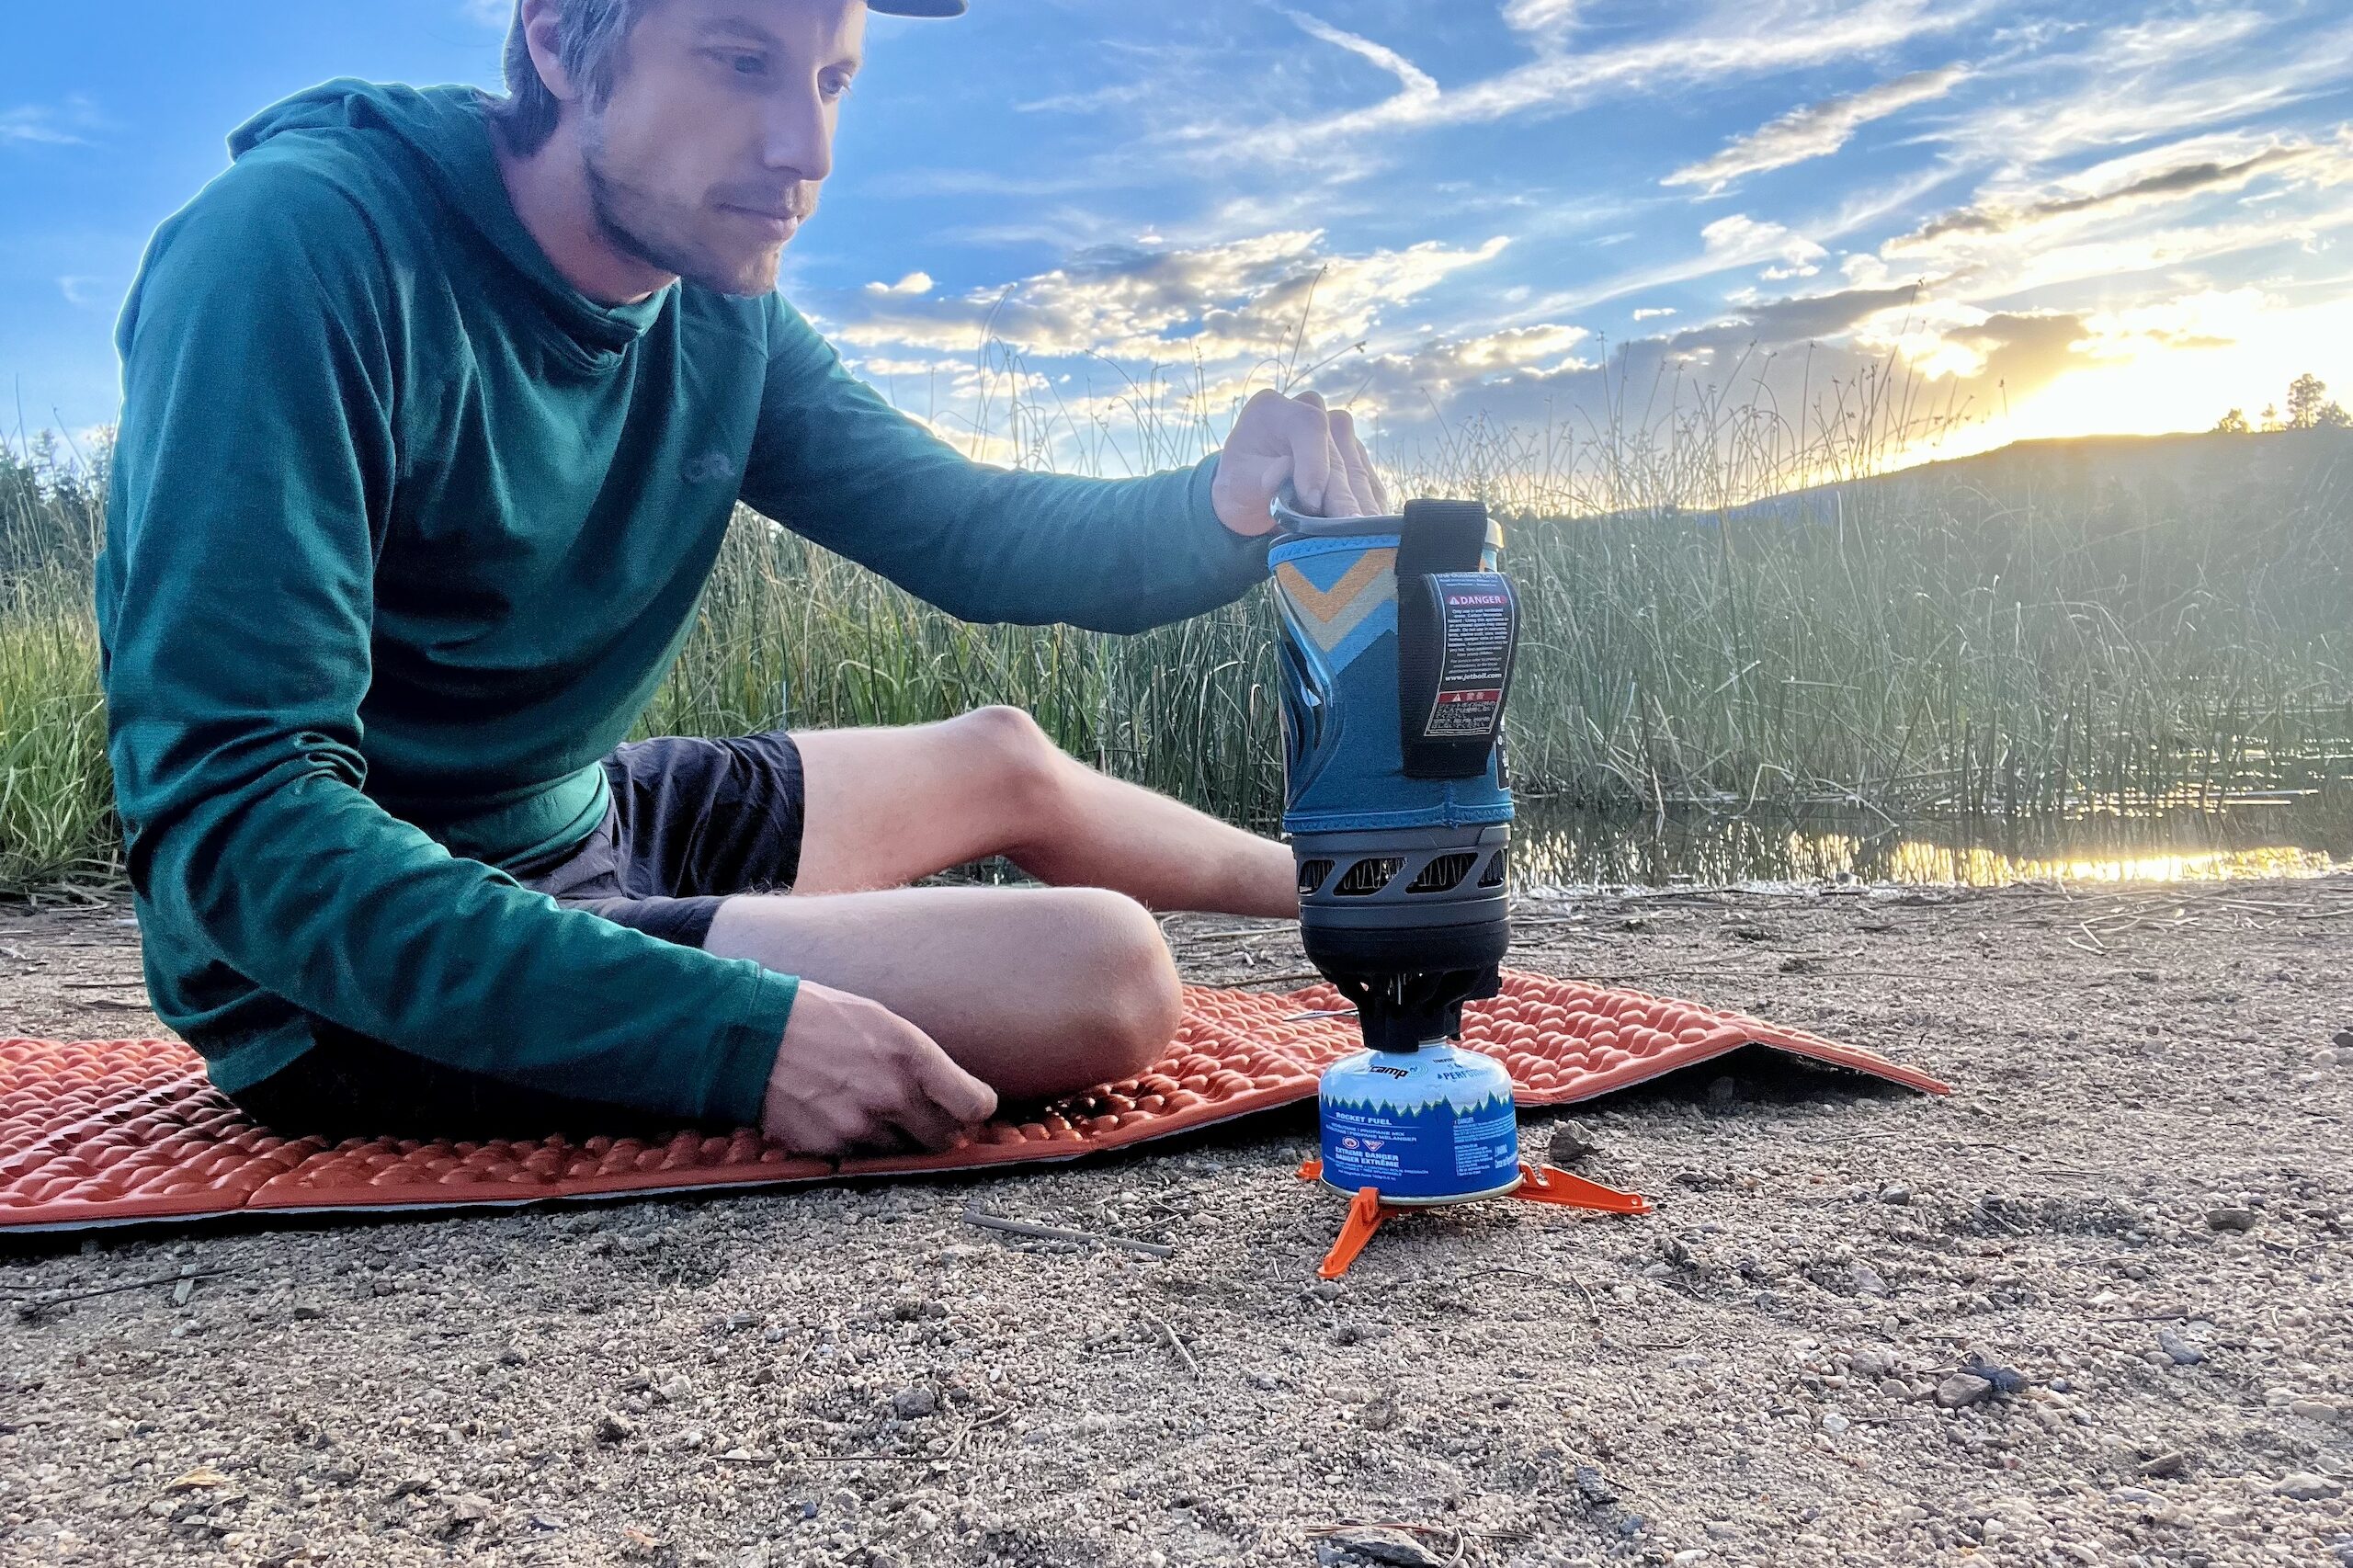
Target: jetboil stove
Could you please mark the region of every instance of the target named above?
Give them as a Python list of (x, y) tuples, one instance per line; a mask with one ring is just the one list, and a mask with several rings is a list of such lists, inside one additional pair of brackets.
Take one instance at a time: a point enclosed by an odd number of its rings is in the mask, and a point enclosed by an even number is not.
[(1279, 657), (1286, 785), (1285, 831), (1294, 849), (1305, 952), (1353, 1006), (1368, 1049), (1330, 1066), (1321, 1084), (1321, 1157), (1300, 1171), (1351, 1196), (1349, 1217), (1321, 1272), (1336, 1278), (1385, 1217), (1402, 1209), (1510, 1197), (1615, 1212), (1647, 1212), (1647, 1200), (1520, 1161), (1511, 1082), (1501, 1062), (1459, 1045), (1464, 1004), (1496, 995), (1510, 936), (1506, 891), (1512, 801), (1503, 763), (1503, 721), (1518, 639), (1518, 600), (1498, 564), (1502, 535), (1479, 502), (1414, 500), (1401, 516), (1330, 519), (1304, 517), (1284, 498), (1273, 506), (1279, 536), (1268, 555), (1282, 623)]

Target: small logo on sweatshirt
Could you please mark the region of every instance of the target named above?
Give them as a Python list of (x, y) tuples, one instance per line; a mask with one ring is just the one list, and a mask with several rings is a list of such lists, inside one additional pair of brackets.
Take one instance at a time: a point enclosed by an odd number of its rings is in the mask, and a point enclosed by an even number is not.
[(703, 484), (732, 477), (734, 472), (734, 466), (726, 451), (711, 450), (688, 460), (681, 467), (681, 476), (688, 484)]

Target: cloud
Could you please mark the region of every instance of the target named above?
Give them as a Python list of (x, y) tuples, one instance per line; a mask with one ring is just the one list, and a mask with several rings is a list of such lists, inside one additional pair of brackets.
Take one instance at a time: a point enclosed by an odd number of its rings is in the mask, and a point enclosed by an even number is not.
[(102, 279), (91, 275), (62, 275), (55, 279), (63, 296), (69, 304), (77, 307), (87, 307), (104, 303), (97, 290)]
[(1503, 18), (1506, 26), (1518, 32), (1537, 35), (1547, 40), (1556, 40), (1569, 31), (1577, 21), (1586, 0), (1507, 0), (1503, 11)]
[(1442, 412), (1475, 390), (1475, 403), (1511, 404), (1526, 402), (1529, 392), (1551, 387), (1568, 377), (1595, 369), (1595, 363), (1575, 354), (1576, 347), (1591, 336), (1585, 329), (1553, 323), (1455, 339), (1434, 335), (1404, 351), (1372, 355), (1350, 374), (1358, 378), (1347, 390), (1349, 407), (1360, 416), (1381, 420), (1415, 419), (1433, 407)]
[(78, 132), (86, 126), (78, 123), (79, 117), (42, 106), (26, 106), (0, 111), (0, 144), (88, 145), (87, 138)]
[[(1655, 91), (1679, 85), (1759, 75), (1883, 51), (1919, 38), (1958, 29), (1984, 10), (1993, 0), (1770, 0), (1763, 5), (1708, 13), (1699, 26), (1630, 43), (1570, 52), (1540, 52), (1535, 60), (1437, 96), (1405, 90), (1379, 104), (1316, 120), (1265, 127), (1254, 131), (1254, 144), (1276, 152), (1299, 152), (1381, 132), (1570, 113), (1606, 94)], [(1570, 8), (1530, 2), (1523, 15), (1564, 19)]]
[(1675, 315), (1677, 310), (1674, 307), (1640, 307), (1631, 311), (1631, 320), (1640, 321), (1667, 317)]
[(1286, 10), (1286, 15), (1308, 35), (1353, 53), (1395, 76), (1400, 84), (1401, 97), (1435, 100), (1440, 94), (1436, 80), (1393, 49), (1332, 26), (1313, 17), (1296, 10)]
[[(2017, 68), (2026, 77), (2074, 72), (2078, 82), (2072, 91), (2017, 92), (1955, 119), (1936, 134), (1972, 160), (2034, 168), (2086, 148), (2120, 147), (2204, 127), (2248, 120), (2340, 87), (2353, 68), (2353, 24), (2325, 28), (2281, 11), (2275, 16), (2236, 10), (2129, 25), (2101, 33), (2075, 54), (2046, 54)], [(2263, 50), (2233, 50), (2268, 28), (2294, 27), (2293, 37), (2272, 39)]]
[(1850, 333), (1890, 312), (1908, 310), (1918, 304), (1924, 291), (1920, 286), (1904, 285), (1880, 288), (1849, 289), (1819, 295), (1789, 297), (1750, 305), (1733, 318), (1654, 339), (1668, 352), (1680, 356), (1709, 355), (1751, 347), (1775, 348), (1834, 338)]
[(1950, 249), (1949, 242), (2006, 236), (2064, 221), (2107, 216), (2190, 199), (2211, 192), (2238, 190), (2263, 175), (2282, 171), (2305, 174), (2330, 185), (2353, 176), (2353, 152), (2307, 142), (2278, 145), (2226, 161), (2200, 157), (2163, 164), (2145, 153), (2077, 175), (2047, 194), (2019, 193), (1987, 198), (1938, 216), (1881, 247), (1884, 255)]
[(1950, 66), (1904, 75), (1853, 94), (1795, 108), (1745, 137), (1737, 138), (1714, 155), (1670, 173), (1660, 182), (1666, 186), (1700, 185), (1708, 196), (1717, 194), (1740, 177), (1831, 154), (1843, 148), (1860, 126), (1946, 94), (1970, 74), (1964, 67)]
[(877, 281), (867, 283), (865, 292), (873, 295), (919, 296), (929, 293), (934, 288), (934, 279), (926, 273), (918, 270), (910, 272), (894, 284), (886, 284)]
[(466, 19), (477, 25), (504, 30), (511, 24), (515, 9), (515, 0), (460, 0), (459, 10)]
[(1811, 275), (1825, 252), (1822, 245), (1775, 222), (1756, 221), (1745, 214), (1733, 214), (1705, 225), (1700, 233), (1708, 260), (1720, 269), (1777, 260), (1781, 266), (1764, 273), (1768, 278)]
[(1392, 308), (1418, 299), (1456, 272), (1494, 259), (1509, 243), (1501, 235), (1471, 248), (1431, 242), (1358, 255), (1330, 255), (1318, 230), (1291, 230), (1199, 247), (1110, 246), (1076, 257), (1068, 265), (1001, 286), (948, 297), (860, 291), (835, 337), (857, 347), (972, 352), (991, 337), (1028, 355), (1160, 361), (1183, 358), (1210, 365), (1243, 367), (1285, 351), (1305, 333), (1305, 345), (1345, 345), (1366, 337)]

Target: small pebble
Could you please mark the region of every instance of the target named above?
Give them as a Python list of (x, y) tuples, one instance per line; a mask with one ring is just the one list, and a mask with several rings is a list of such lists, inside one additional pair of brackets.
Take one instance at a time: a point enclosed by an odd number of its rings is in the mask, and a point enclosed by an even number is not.
[(902, 1390), (891, 1397), (892, 1410), (902, 1420), (920, 1419), (934, 1415), (938, 1408), (937, 1394), (927, 1387), (915, 1385)]
[(2177, 1365), (2190, 1366), (2200, 1364), (2206, 1359), (2205, 1353), (2181, 1335), (2168, 1327), (2160, 1329), (2157, 1335), (2160, 1349)]
[(1559, 1124), (1553, 1131), (1548, 1148), (1548, 1161), (1557, 1166), (1570, 1166), (1596, 1153), (1599, 1148), (1586, 1127), (1576, 1119), (1567, 1119)]
[(1895, 1206), (1908, 1205), (1912, 1200), (1913, 1195), (1909, 1187), (1900, 1185), (1890, 1185), (1881, 1188), (1878, 1198), (1882, 1203)]
[(1990, 1380), (1969, 1373), (1957, 1372), (1949, 1376), (1936, 1386), (1935, 1398), (1938, 1404), (1947, 1409), (1960, 1409), (1982, 1403), (1992, 1395), (1995, 1386)]
[(2232, 1207), (2212, 1209), (2206, 1211), (2205, 1220), (2210, 1228), (2218, 1232), (2249, 1232), (2258, 1223), (2259, 1216), (2251, 1209)]
[(2319, 1501), (2339, 1497), (2343, 1488), (2333, 1480), (2314, 1472), (2295, 1472), (2285, 1477), (2272, 1486), (2272, 1493), (2296, 1501)]

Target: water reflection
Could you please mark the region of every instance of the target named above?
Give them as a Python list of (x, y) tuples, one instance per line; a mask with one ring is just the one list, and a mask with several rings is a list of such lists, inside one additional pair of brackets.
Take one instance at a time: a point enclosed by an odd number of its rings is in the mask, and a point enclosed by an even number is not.
[(1735, 817), (1686, 811), (1660, 817), (1564, 809), (1523, 800), (1514, 840), (1515, 880), (1523, 889), (1856, 881), (1880, 883), (1991, 887), (2040, 880), (2088, 883), (2187, 882), (2319, 875), (2353, 867), (2353, 810), (2270, 806), (2152, 819), (2097, 815), (2062, 820), (1889, 824), (1881, 819), (1815, 813)]

